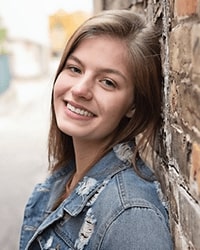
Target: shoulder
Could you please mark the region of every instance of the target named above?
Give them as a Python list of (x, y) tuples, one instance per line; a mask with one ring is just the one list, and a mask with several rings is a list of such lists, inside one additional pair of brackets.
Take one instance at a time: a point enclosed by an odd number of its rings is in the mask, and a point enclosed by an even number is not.
[(144, 202), (149, 204), (150, 206), (155, 207), (158, 209), (165, 215), (166, 210), (167, 208), (165, 200), (160, 187), (160, 183), (156, 180), (146, 180), (138, 175), (131, 167), (115, 176), (116, 180), (115, 181), (121, 198), (121, 202), (124, 204), (128, 204), (130, 202), (135, 204), (137, 202), (135, 201), (143, 200)]
[(126, 250), (133, 249), (137, 250), (142, 249), (149, 249), (168, 250), (172, 249), (172, 245), (171, 236), (168, 228), (164, 222), (156, 211), (150, 207), (145, 207), (142, 205), (141, 207), (137, 206), (128, 208), (122, 211), (118, 216), (114, 217), (108, 221), (105, 228), (99, 231), (103, 236), (100, 241), (101, 249), (122, 249)]
[(159, 182), (155, 180), (153, 181), (148, 181), (141, 177), (134, 171), (132, 167), (124, 170), (116, 174), (109, 182), (104, 192), (103, 197), (106, 201), (106, 202), (111, 203), (111, 207), (116, 205), (120, 206), (125, 209), (131, 207), (149, 207), (162, 214), (166, 220), (168, 219), (166, 202), (163, 197), (162, 192), (160, 188)]
[(157, 181), (147, 181), (136, 174), (132, 167), (123, 170), (117, 173), (109, 180), (101, 193), (98, 198), (96, 202), (102, 209), (106, 209), (109, 207), (110, 211), (118, 209), (125, 210), (134, 207), (139, 207), (150, 208), (154, 210), (163, 217), (167, 221), (168, 217), (167, 213), (167, 209), (165, 205), (165, 202), (162, 197), (162, 192)]
[[(98, 213), (101, 224), (98, 229), (97, 238), (99, 234), (103, 237), (97, 240), (102, 242), (102, 248), (98, 249), (116, 249), (120, 248), (127, 249), (172, 249), (171, 237), (169, 232), (167, 212), (160, 199), (157, 190), (156, 184), (153, 182), (148, 182), (141, 178), (131, 169), (127, 169), (116, 174), (108, 183), (106, 187), (97, 200), (94, 209), (98, 209)], [(136, 246), (134, 248), (132, 244)]]

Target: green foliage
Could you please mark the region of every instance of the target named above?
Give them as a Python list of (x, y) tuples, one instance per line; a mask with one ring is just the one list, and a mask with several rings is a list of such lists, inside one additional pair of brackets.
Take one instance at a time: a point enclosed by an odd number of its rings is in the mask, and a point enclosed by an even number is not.
[(6, 38), (7, 33), (5, 28), (0, 28), (0, 43), (4, 42)]
[(1, 23), (1, 18), (0, 20), (0, 54), (4, 54), (5, 52), (5, 48), (4, 48), (7, 37), (7, 32), (6, 28), (3, 27)]

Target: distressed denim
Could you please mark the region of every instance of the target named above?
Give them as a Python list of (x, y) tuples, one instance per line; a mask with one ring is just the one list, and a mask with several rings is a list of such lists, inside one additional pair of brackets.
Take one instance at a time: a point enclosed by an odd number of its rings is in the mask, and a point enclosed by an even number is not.
[[(173, 249), (168, 224), (168, 217), (167, 208), (157, 181), (147, 181), (135, 173), (131, 164), (131, 144), (119, 144), (96, 164), (78, 184), (70, 196), (61, 203), (56, 209), (52, 209), (58, 196), (62, 193), (67, 181), (74, 170), (74, 164), (72, 163), (58, 170), (48, 177), (44, 183), (36, 185), (35, 189), (30, 197), (25, 209), (20, 241), (20, 250), (83, 250), (81, 249), (90, 250), (129, 250), (133, 249), (138, 250), (168, 250)], [(137, 163), (141, 173), (146, 176), (152, 177), (152, 173), (140, 158)]]

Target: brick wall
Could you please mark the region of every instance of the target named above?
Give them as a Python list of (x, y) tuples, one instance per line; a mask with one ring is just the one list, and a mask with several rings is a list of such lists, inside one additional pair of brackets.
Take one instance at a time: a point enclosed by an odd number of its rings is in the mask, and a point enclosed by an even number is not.
[(163, 95), (164, 106), (163, 111), (163, 122), (162, 135), (160, 139), (159, 156), (155, 166), (155, 170), (160, 178), (164, 190), (169, 202), (170, 218), (171, 229), (174, 239), (175, 249), (180, 250), (193, 249), (200, 250), (200, 0), (115, 0), (111, 1), (107, 0), (94, 0), (95, 12), (98, 12), (103, 9), (116, 9), (127, 8), (132, 4), (131, 10), (145, 13), (149, 20), (153, 20), (156, 23), (162, 23), (163, 30), (161, 42), (162, 44), (162, 60), (164, 80)]

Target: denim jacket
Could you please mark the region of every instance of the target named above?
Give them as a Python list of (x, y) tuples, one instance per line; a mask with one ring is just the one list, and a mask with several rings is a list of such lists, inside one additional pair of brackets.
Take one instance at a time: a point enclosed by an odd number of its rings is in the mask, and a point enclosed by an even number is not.
[[(132, 153), (130, 144), (123, 143), (116, 146), (96, 164), (90, 170), (87, 174), (78, 184), (74, 190), (56, 209), (52, 209), (56, 200), (63, 190), (74, 169), (73, 163), (66, 167), (61, 168), (48, 177), (44, 183), (36, 186), (25, 208), (24, 219), (21, 231), (20, 246), (20, 250), (83, 250), (129, 250), (133, 249), (138, 250), (168, 250), (173, 249), (168, 224), (168, 216), (166, 206), (162, 199), (159, 187), (159, 183), (155, 181), (150, 182), (138, 176), (133, 169), (131, 162)], [(140, 158), (137, 163), (142, 175), (149, 176), (153, 174)]]

